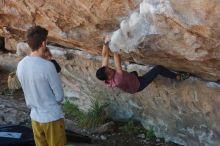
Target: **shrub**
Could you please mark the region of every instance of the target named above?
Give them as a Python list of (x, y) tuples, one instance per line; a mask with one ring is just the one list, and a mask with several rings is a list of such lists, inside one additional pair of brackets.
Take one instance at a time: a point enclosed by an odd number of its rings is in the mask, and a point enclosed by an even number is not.
[(120, 129), (123, 134), (128, 135), (134, 135), (139, 134), (144, 132), (144, 128), (143, 128), (139, 125), (135, 124), (134, 121), (130, 120), (132, 121), (129, 121), (123, 125)]
[(153, 129), (152, 128), (148, 130), (145, 132), (145, 138), (148, 139), (152, 139), (156, 138), (155, 134)]
[(154, 130), (152, 129), (147, 130), (139, 124), (134, 122), (134, 121), (131, 120), (129, 121), (123, 125), (120, 129), (121, 132), (126, 135), (133, 135), (144, 134), (146, 140), (147, 139), (152, 139), (156, 138), (155, 133), (154, 135)]
[(76, 125), (81, 128), (94, 128), (102, 124), (104, 124), (107, 118), (106, 115), (105, 110), (108, 105), (109, 104), (103, 103), (105, 104), (100, 103), (96, 98), (95, 100), (91, 100), (92, 105), (90, 107), (87, 112), (80, 111), (78, 107), (75, 105), (71, 103), (67, 100), (64, 104), (64, 112), (65, 112), (76, 120)]
[(0, 93), (0, 95), (6, 96), (10, 96), (14, 95), (14, 90), (13, 90), (7, 88), (3, 89)]

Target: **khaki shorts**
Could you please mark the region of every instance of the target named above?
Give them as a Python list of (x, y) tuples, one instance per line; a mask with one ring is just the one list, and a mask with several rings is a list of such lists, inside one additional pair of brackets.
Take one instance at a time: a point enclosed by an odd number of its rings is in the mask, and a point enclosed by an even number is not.
[(35, 142), (36, 146), (65, 146), (66, 144), (66, 138), (64, 124), (64, 119), (59, 119), (59, 120), (51, 122), (45, 123), (41, 123), (32, 120), (32, 127), (34, 135)]

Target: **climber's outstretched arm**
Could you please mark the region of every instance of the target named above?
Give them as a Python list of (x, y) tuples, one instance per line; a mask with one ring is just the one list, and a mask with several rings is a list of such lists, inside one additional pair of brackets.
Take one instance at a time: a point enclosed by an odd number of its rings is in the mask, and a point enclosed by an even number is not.
[(109, 48), (107, 44), (105, 44), (103, 45), (102, 54), (102, 66), (108, 66), (109, 54)]
[(116, 53), (114, 53), (114, 58), (115, 68), (118, 73), (122, 73), (121, 59), (121, 58), (120, 54)]
[(110, 39), (111, 41), (110, 35), (106, 35), (104, 39), (103, 49), (102, 50), (102, 66), (108, 66), (109, 55), (109, 51), (110, 51), (109, 47)]

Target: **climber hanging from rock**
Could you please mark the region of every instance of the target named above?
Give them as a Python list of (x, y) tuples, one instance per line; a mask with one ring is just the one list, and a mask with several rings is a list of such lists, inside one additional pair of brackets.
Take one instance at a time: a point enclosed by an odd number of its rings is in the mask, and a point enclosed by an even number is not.
[(114, 55), (114, 59), (115, 69), (112, 69), (112, 68), (108, 66), (109, 55), (110, 47), (109, 49), (110, 36), (106, 36), (104, 42), (102, 53), (102, 67), (98, 69), (96, 73), (96, 77), (100, 80), (104, 81), (107, 85), (111, 87), (115, 87), (119, 88), (124, 91), (133, 94), (139, 92), (146, 88), (157, 76), (157, 75), (161, 75), (165, 77), (177, 80), (184, 80), (190, 77), (190, 73), (181, 72), (177, 73), (173, 72), (162, 66), (158, 65), (157, 65), (152, 69), (148, 72), (142, 76), (138, 76), (138, 74), (136, 71), (132, 72), (129, 72), (122, 70), (120, 53), (119, 54), (115, 52)]

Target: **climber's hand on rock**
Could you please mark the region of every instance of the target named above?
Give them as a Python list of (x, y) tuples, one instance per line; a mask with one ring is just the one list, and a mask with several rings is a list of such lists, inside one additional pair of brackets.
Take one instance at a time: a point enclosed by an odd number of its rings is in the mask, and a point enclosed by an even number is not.
[(106, 35), (104, 39), (104, 44), (109, 44), (109, 43), (111, 40), (111, 36), (110, 35)]

